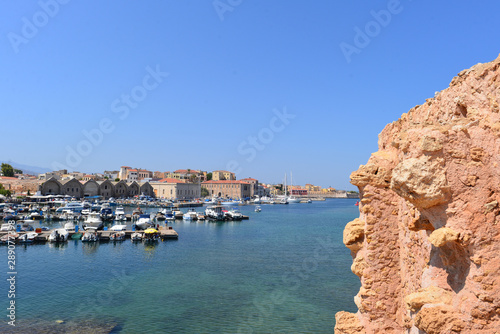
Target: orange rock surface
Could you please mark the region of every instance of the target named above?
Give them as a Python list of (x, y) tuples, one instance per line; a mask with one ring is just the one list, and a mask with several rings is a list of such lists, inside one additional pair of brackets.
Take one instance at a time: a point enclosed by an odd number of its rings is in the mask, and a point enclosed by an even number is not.
[(360, 190), (360, 217), (346, 226), (344, 241), (351, 251), (353, 258), (352, 271), (360, 277), (362, 287), (354, 299), (359, 311), (355, 314), (340, 311), (336, 317), (335, 334), (363, 333), (500, 333), (500, 170), (500, 57), (493, 62), (476, 65), (459, 73), (451, 82), (450, 86), (419, 106), (413, 108), (398, 120), (386, 126), (379, 136), (379, 150), (369, 158), (368, 163), (351, 174), (351, 182)]

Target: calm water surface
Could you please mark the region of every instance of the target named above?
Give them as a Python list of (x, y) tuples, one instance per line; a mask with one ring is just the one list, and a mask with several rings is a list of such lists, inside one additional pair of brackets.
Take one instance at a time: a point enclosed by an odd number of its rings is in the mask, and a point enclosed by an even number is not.
[[(360, 215), (353, 199), (332, 199), (308, 204), (262, 205), (262, 212), (255, 214), (253, 206), (238, 207), (243, 214), (250, 216), (250, 220), (238, 222), (168, 222), (179, 234), (179, 239), (151, 245), (137, 244), (130, 241), (87, 244), (73, 240), (63, 245), (47, 244), (16, 246), (17, 258), (16, 305), (17, 325), (28, 327), (40, 326), (40, 321), (53, 326), (56, 320), (65, 320), (57, 328), (64, 333), (64, 326), (86, 321), (111, 324), (115, 333), (333, 333), (335, 312), (342, 310), (356, 312), (353, 297), (359, 289), (359, 280), (350, 270), (352, 260), (348, 250), (342, 243), (342, 232), (345, 224)], [(0, 251), (3, 259), (4, 277), (7, 272), (7, 247), (1, 246)], [(1, 293), (6, 297), (9, 288), (4, 279), (0, 285)], [(7, 298), (2, 298), (3, 309), (9, 306)]]

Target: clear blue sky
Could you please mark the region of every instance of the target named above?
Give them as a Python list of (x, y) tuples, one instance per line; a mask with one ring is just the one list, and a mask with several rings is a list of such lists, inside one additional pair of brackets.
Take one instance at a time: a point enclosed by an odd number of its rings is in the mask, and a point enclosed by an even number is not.
[[(1, 21), (0, 104), (3, 138), (0, 159), (49, 168), (66, 166), (71, 170), (94, 172), (117, 169), (122, 165), (165, 171), (186, 168), (207, 170), (236, 169), (238, 178), (253, 177), (265, 182), (281, 182), (285, 173), (293, 170), (294, 184), (310, 183), (342, 189), (357, 189), (348, 183), (350, 173), (368, 160), (371, 153), (377, 150), (377, 136), (386, 124), (398, 119), (400, 115), (446, 87), (456, 73), (477, 63), (492, 61), (500, 52), (500, 4), (496, 1), (330, 1), (250, 0), (192, 1), (41, 1), (2, 1), (0, 5)], [(90, 140), (84, 135), (85, 130), (93, 135)]]

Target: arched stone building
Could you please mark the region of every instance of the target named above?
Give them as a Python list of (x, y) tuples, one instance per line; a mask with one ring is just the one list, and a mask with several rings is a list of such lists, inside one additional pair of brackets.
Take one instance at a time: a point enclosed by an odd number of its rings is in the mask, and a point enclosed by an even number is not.
[(113, 197), (115, 196), (114, 185), (111, 181), (107, 180), (103, 180), (105, 181), (97, 181), (97, 182), (99, 185), (99, 195), (103, 197), (104, 198), (108, 198)]
[(120, 181), (115, 183), (114, 182), (114, 187), (115, 197), (128, 197), (128, 187), (127, 183), (123, 180)]
[(134, 182), (130, 182), (126, 185), (128, 185), (128, 197), (132, 197), (138, 195), (139, 195), (140, 186), (139, 185), (136, 181), (132, 181)]
[(62, 195), (68, 195), (72, 197), (79, 198), (83, 197), (83, 185), (77, 180), (73, 178), (67, 181), (60, 181), (61, 185), (62, 191), (61, 190)]
[(61, 194), (61, 183), (55, 178), (53, 177), (42, 183), (40, 188), (41, 194), (45, 196), (48, 195), (57, 195)]
[(99, 194), (99, 184), (94, 180), (89, 180), (83, 184), (83, 193), (84, 197), (98, 196)]
[(153, 188), (149, 182), (145, 182), (147, 183), (143, 183), (140, 187), (140, 194), (143, 195), (154, 197), (155, 197), (155, 193)]

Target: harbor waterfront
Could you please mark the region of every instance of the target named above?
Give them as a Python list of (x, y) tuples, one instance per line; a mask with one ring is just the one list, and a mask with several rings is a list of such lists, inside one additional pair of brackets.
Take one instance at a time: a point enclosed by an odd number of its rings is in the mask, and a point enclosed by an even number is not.
[[(239, 206), (240, 212), (250, 220), (218, 222), (212, 221), (176, 221), (162, 223), (178, 232), (179, 239), (147, 244), (132, 242), (128, 239), (121, 242), (87, 243), (75, 239), (65, 243), (15, 244), (17, 278), (15, 302), (16, 327), (9, 326), (6, 320), (1, 323), (0, 332), (23, 333), (29, 331), (40, 333), (69, 332), (77, 329), (105, 333), (332, 333), (335, 323), (334, 314), (341, 310), (356, 311), (353, 297), (359, 289), (359, 279), (348, 270), (353, 259), (341, 241), (344, 226), (359, 215), (355, 199), (329, 199), (305, 204), (273, 205), (260, 204), (261, 212), (255, 212), (255, 205)], [(0, 246), (0, 252), (4, 259), (4, 275), (7, 274), (8, 246)], [(0, 288), (5, 295), (9, 290), (9, 282), (3, 279)], [(7, 314), (8, 300), (2, 299), (2, 305)], [(157, 208), (144, 208), (145, 212), (156, 213)], [(62, 222), (50, 222), (50, 228), (58, 227)], [(133, 207), (125, 207), (126, 214), (130, 214)]]

